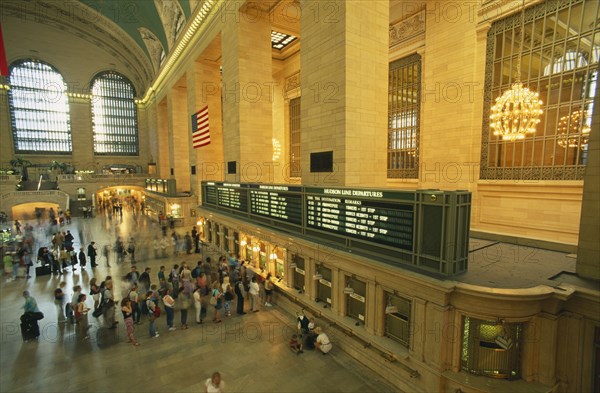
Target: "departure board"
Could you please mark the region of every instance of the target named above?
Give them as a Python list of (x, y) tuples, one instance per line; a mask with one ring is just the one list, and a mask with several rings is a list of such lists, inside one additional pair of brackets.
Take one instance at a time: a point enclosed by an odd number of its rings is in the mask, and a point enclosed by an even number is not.
[(203, 194), (205, 199), (204, 198), (205, 203), (213, 205), (217, 205), (217, 189), (215, 185), (215, 183), (208, 183)]
[[(414, 208), (410, 201), (411, 193), (387, 193), (376, 191), (337, 189), (312, 189), (306, 188), (306, 223), (307, 227), (373, 242), (412, 251), (413, 247), (414, 213)], [(393, 197), (396, 201), (390, 201)]]
[(301, 187), (269, 185), (259, 185), (250, 185), (250, 213), (297, 225), (302, 225), (302, 200)]
[[(451, 275), (467, 271), (469, 253), (468, 242), (471, 204), (471, 194), (467, 191), (368, 189), (312, 187), (314, 186), (215, 182), (202, 181), (202, 208), (224, 213), (252, 224), (261, 225), (288, 232), (315, 242), (335, 247), (360, 255), (377, 258), (377, 260), (395, 265), (409, 265), (428, 273)], [(441, 250), (455, 250), (442, 255)]]
[(248, 210), (248, 192), (247, 185), (234, 183), (215, 183), (209, 182), (204, 189), (204, 202), (210, 204), (229, 209), (245, 212)]

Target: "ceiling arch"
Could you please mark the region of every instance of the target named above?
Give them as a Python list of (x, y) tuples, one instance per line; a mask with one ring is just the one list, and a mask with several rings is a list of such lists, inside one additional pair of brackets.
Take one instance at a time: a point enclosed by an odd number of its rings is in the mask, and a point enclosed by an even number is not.
[(156, 44), (147, 45), (149, 37), (156, 39), (167, 53), (173, 45), (177, 26), (182, 26), (189, 19), (191, 11), (190, 0), (130, 0), (126, 1), (104, 0), (78, 0), (82, 3), (91, 8), (98, 17), (108, 18), (117, 25), (135, 41), (154, 65)]

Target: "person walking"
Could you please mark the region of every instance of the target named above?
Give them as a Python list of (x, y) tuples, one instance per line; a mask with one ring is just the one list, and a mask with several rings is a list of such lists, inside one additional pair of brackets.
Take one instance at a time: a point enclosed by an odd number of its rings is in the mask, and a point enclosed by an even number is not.
[(59, 287), (55, 289), (54, 294), (54, 302), (57, 310), (58, 320), (57, 320), (59, 324), (66, 322), (65, 311), (65, 297), (66, 295), (64, 291), (66, 287), (66, 282), (63, 281), (59, 283)]

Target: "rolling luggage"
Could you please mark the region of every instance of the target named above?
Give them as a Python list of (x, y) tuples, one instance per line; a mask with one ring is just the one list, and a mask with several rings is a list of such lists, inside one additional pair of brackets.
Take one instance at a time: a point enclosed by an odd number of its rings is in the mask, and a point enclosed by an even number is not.
[(30, 340), (35, 339), (40, 336), (40, 333), (37, 319), (31, 317), (25, 314), (21, 318), (21, 324), (20, 324), (23, 341), (27, 341)]
[(42, 266), (36, 267), (36, 276), (50, 275), (51, 273), (51, 268), (49, 265), (46, 265)]

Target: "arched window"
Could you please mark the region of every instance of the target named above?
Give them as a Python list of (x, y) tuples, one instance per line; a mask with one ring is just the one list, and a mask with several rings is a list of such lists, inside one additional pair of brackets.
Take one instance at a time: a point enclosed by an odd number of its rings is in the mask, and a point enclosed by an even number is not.
[(53, 67), (48, 64), (38, 60), (21, 60), (12, 64), (9, 75), (9, 101), (12, 124), (15, 153), (37, 153), (70, 154), (72, 150), (69, 109), (66, 85), (61, 74)]
[(137, 110), (134, 99), (135, 91), (130, 81), (122, 75), (110, 71), (99, 74), (93, 79), (91, 87), (92, 95), (92, 117), (94, 148), (94, 153), (98, 155), (138, 155), (138, 133)]

